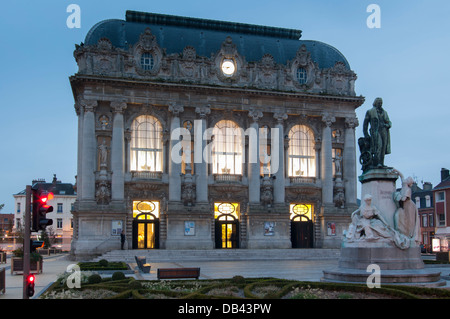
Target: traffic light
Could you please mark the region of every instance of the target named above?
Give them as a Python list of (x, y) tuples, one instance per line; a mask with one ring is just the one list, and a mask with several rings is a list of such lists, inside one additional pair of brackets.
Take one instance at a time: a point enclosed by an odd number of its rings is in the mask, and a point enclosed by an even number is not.
[(27, 278), (26, 279), (26, 290), (28, 297), (32, 297), (34, 295), (35, 289), (35, 277), (33, 274), (29, 274)]
[(32, 204), (32, 230), (37, 231), (45, 229), (45, 227), (53, 224), (53, 220), (46, 217), (46, 214), (53, 211), (53, 206), (48, 205), (48, 201), (54, 198), (53, 192), (42, 191), (38, 189), (32, 188), (33, 203)]

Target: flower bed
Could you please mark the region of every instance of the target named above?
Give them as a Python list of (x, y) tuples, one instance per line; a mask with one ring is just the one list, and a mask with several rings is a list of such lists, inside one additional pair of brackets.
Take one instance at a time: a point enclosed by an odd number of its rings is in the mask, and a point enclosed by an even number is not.
[(339, 299), (444, 299), (450, 298), (450, 291), (445, 289), (412, 287), (413, 286), (385, 286), (381, 288), (371, 289), (365, 285), (325, 283), (321, 282), (303, 282), (270, 278), (242, 278), (206, 280), (139, 281), (131, 277), (125, 278), (118, 276), (116, 281), (111, 278), (100, 278), (95, 274), (82, 280), (81, 289), (67, 289), (64, 278), (56, 281), (40, 298), (47, 298), (58, 299), (62, 298), (103, 299), (226, 299)]

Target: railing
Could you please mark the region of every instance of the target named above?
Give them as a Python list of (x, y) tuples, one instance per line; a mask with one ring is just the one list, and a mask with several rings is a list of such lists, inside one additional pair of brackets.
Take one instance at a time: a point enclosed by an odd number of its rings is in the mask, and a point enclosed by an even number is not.
[(242, 175), (228, 174), (214, 174), (214, 180), (217, 182), (241, 182), (242, 180)]
[(290, 184), (315, 184), (316, 182), (316, 178), (314, 177), (302, 177), (296, 176), (298, 177), (290, 177)]
[(162, 178), (163, 173), (162, 172), (144, 171), (132, 171), (131, 173), (132, 179), (142, 179), (157, 180), (161, 180)]

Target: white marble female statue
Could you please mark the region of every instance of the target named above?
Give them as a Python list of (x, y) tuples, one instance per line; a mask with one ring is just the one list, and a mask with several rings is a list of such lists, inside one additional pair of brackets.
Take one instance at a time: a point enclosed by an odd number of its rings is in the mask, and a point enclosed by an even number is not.
[(418, 211), (415, 203), (411, 199), (411, 195), (412, 193), (411, 186), (415, 183), (411, 176), (405, 179), (402, 173), (395, 169), (393, 169), (392, 172), (398, 174), (401, 179), (402, 185), (401, 190), (394, 193), (393, 198), (397, 208), (396, 212), (394, 214), (394, 228), (401, 233), (417, 242), (420, 242), (419, 220)]
[(364, 196), (364, 204), (354, 212), (351, 214), (352, 221), (347, 232), (344, 234), (348, 242), (375, 242), (379, 240), (384, 239), (394, 243), (399, 249), (405, 249), (409, 247), (409, 242), (406, 237), (402, 235), (391, 227), (389, 225), (385, 220), (376, 207), (371, 205), (372, 197), (369, 193)]
[(368, 241), (374, 241), (380, 238), (391, 238), (392, 234), (390, 230), (388, 225), (384, 219), (380, 214), (377, 208), (371, 205), (372, 197), (369, 193), (364, 198), (364, 204), (354, 212), (352, 214), (352, 222), (346, 235), (347, 239), (362, 239)]

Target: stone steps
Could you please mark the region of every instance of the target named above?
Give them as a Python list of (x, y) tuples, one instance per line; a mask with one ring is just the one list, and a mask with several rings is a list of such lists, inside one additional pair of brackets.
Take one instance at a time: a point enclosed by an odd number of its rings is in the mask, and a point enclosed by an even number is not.
[(311, 260), (318, 259), (322, 260), (331, 259), (339, 259), (340, 253), (340, 249), (224, 249), (202, 250), (161, 250), (112, 250), (94, 259), (96, 261), (103, 259), (110, 261), (123, 261), (129, 263), (135, 262), (135, 256), (141, 256), (146, 257), (147, 262), (166, 262), (189, 261), (217, 261), (260, 260)]

